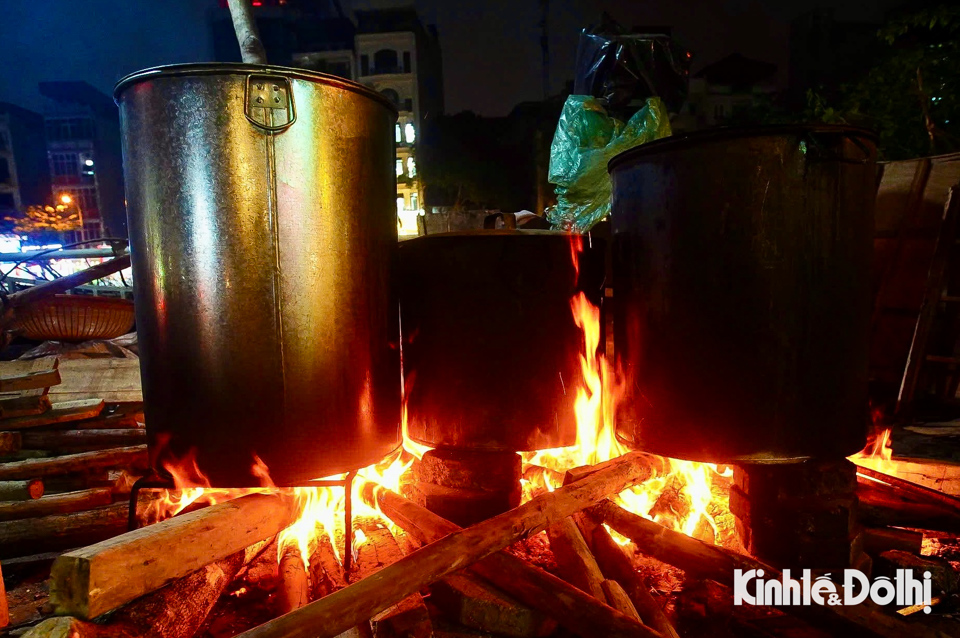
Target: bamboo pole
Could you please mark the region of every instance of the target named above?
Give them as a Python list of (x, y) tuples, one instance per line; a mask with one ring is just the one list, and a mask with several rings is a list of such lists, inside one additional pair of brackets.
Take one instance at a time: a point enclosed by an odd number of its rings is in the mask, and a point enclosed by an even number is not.
[[(536, 534), (555, 522), (583, 509), (609, 495), (618, 493), (628, 486), (647, 479), (652, 472), (641, 457), (631, 453), (623, 456), (615, 463), (576, 483), (542, 495), (517, 508), (450, 535), (405, 557), (374, 575), (295, 611), (242, 634), (245, 638), (301, 638), (332, 637), (361, 623), (427, 585), (468, 566), (532, 534)], [(644, 633), (642, 625), (636, 635), (651, 636), (654, 632)], [(632, 623), (630, 619), (612, 610), (610, 611)]]

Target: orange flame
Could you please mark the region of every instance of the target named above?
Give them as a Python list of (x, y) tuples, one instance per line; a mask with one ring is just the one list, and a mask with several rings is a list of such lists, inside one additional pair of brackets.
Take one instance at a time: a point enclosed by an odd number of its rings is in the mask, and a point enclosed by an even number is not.
[[(623, 396), (626, 383), (622, 371), (611, 365), (606, 356), (600, 353), (600, 312), (582, 292), (571, 299), (571, 309), (576, 325), (582, 330), (584, 348), (579, 357), (584, 387), (578, 387), (574, 406), (577, 426), (576, 444), (570, 447), (543, 450), (522, 454), (525, 464), (523, 486), (524, 499), (528, 500), (545, 489), (551, 491), (560, 486), (565, 471), (578, 466), (596, 464), (622, 455), (629, 450), (616, 438), (615, 417), (617, 405)], [(728, 468), (721, 472), (715, 465), (657, 457), (650, 457), (658, 466), (656, 475), (644, 483), (628, 489), (619, 495), (618, 501), (624, 508), (686, 534), (712, 540), (719, 538), (716, 516), (728, 512), (728, 498), (723, 492), (733, 472)], [(577, 267), (583, 239), (574, 235), (570, 245), (574, 263)]]

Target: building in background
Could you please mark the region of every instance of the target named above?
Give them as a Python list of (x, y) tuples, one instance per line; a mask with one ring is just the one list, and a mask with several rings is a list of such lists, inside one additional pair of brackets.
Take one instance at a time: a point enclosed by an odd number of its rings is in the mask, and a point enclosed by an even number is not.
[[(413, 7), (404, 7), (354, 12), (352, 18), (344, 12), (339, 2), (332, 0), (264, 0), (253, 3), (253, 11), (269, 60), (273, 63), (330, 74), (364, 84), (384, 95), (400, 112), (395, 131), (398, 223), (400, 235), (417, 234), (417, 216), (423, 212), (423, 191), (418, 170), (417, 144), (423, 124), (443, 112), (442, 62), (436, 27), (423, 25)], [(239, 61), (240, 55), (226, 3), (222, 2), (212, 21), (216, 55), (221, 61)]]
[(46, 101), (44, 116), (52, 198), (57, 201), (69, 201), (77, 205), (83, 222), (82, 229), (74, 234), (73, 241), (108, 236), (126, 236), (126, 230), (121, 149), (118, 110), (112, 99), (85, 82), (63, 81), (59, 82), (40, 82), (39, 88)]
[(768, 106), (772, 101), (777, 90), (774, 78), (778, 67), (774, 64), (748, 58), (738, 53), (734, 53), (701, 69), (690, 81), (686, 105), (672, 124), (676, 133), (733, 123), (744, 119), (751, 110)]
[(44, 132), (44, 118), (39, 114), (8, 103), (0, 103), (0, 220), (15, 216), (27, 206), (46, 204), (50, 198), (50, 182)]

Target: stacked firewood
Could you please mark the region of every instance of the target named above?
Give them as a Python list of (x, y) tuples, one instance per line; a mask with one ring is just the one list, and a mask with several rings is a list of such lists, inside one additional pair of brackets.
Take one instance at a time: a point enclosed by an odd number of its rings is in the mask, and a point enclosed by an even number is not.
[[(127, 501), (132, 483), (147, 468), (147, 455), (140, 402), (107, 403), (101, 398), (65, 399), (49, 392), (62, 382), (58, 358), (49, 357), (30, 361), (6, 362), (0, 370), (0, 562), (0, 568), (8, 574), (33, 565), (49, 564), (61, 551), (109, 538), (125, 531), (127, 524)], [(0, 626), (4, 625), (5, 615), (0, 612)]]
[[(249, 638), (328, 636), (509, 636), (517, 638), (556, 636), (631, 636), (651, 638), (701, 635), (802, 636), (856, 635), (933, 637), (950, 635), (923, 622), (923, 613), (907, 618), (872, 605), (795, 607), (762, 611), (793, 622), (784, 634), (731, 611), (733, 569), (764, 569), (768, 578), (779, 578), (777, 570), (744, 555), (669, 530), (652, 521), (626, 511), (611, 500), (627, 486), (647, 480), (653, 471), (646, 455), (634, 453), (597, 466), (568, 471), (562, 486), (508, 512), (463, 529), (396, 493), (371, 483), (363, 484), (363, 498), (386, 518), (360, 517), (354, 521), (354, 541), (346, 548), (341, 537), (318, 528), (305, 549), (282, 533), (300, 514), (296, 497), (286, 492), (251, 494), (179, 516), (58, 556), (50, 574), (50, 609), (60, 616), (42, 621), (25, 632), (26, 638), (136, 636), (179, 638), (240, 635)], [(722, 622), (696, 634), (675, 623), (638, 571), (638, 553), (668, 569), (682, 570), (689, 606), (726, 607)], [(552, 559), (549, 572), (519, 556), (516, 544), (547, 543)], [(268, 583), (271, 590), (269, 611), (250, 613), (251, 591)], [(633, 545), (620, 546), (610, 530), (633, 541)], [(345, 572), (342, 557), (350, 551), (354, 566)]]

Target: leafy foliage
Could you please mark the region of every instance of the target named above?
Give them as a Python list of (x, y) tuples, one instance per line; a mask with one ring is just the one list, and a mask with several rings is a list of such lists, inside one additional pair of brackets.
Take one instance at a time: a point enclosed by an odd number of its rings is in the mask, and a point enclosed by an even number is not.
[(838, 105), (829, 105), (819, 92), (808, 91), (806, 117), (830, 123), (844, 123), (867, 126), (878, 131), (880, 149), (885, 159), (901, 159), (950, 152), (960, 149), (960, 6), (945, 4), (915, 11), (891, 20), (880, 29), (877, 36), (886, 44), (881, 58), (857, 81), (843, 87)]

